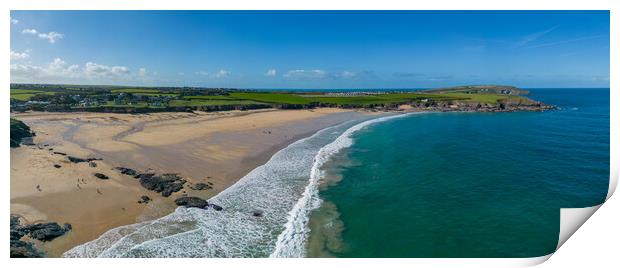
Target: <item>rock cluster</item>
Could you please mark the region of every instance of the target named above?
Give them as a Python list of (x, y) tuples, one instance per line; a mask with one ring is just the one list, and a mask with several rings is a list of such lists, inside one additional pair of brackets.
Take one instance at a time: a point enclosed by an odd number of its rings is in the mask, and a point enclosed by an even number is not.
[(204, 209), (208, 207), (208, 205), (209, 205), (207, 201), (201, 198), (197, 197), (182, 197), (175, 200), (175, 204), (178, 206), (192, 207)]
[(89, 162), (94, 161), (102, 160), (102, 158), (96, 158), (92, 157), (88, 158), (82, 158), (71, 156), (67, 156), (67, 158), (70, 162), (75, 163)]
[(224, 208), (220, 206), (215, 204), (211, 204), (209, 203), (205, 200), (201, 198), (197, 197), (181, 197), (177, 199), (176, 198), (175, 203), (177, 206), (192, 207), (196, 208), (205, 209), (211, 208), (217, 211), (220, 211)]
[(152, 173), (143, 173), (135, 176), (139, 181), (142, 186), (147, 189), (162, 194), (162, 196), (167, 197), (173, 193), (181, 190), (186, 182), (186, 180), (181, 177), (177, 174), (171, 173), (167, 173), (159, 175)]
[(108, 180), (110, 178), (106, 175), (101, 173), (94, 173), (94, 176), (100, 179), (104, 180)]
[(148, 204), (151, 200), (151, 198), (145, 195), (143, 195), (138, 202), (139, 203)]
[(138, 175), (138, 172), (135, 170), (130, 168), (120, 167), (115, 167), (115, 169), (119, 171), (122, 174), (130, 176), (134, 176)]
[(46, 242), (54, 239), (65, 234), (67, 232), (71, 230), (71, 225), (66, 223), (62, 226), (54, 222), (41, 223), (26, 225), (21, 225), (19, 217), (15, 215), (10, 215), (10, 257), (17, 257), (15, 258), (24, 257), (44, 257), (44, 253), (36, 248), (33, 243), (21, 240), (21, 238), (27, 235), (34, 239)]
[(190, 188), (194, 190), (204, 190), (210, 189), (214, 188), (210, 185), (206, 183), (197, 183), (190, 186)]

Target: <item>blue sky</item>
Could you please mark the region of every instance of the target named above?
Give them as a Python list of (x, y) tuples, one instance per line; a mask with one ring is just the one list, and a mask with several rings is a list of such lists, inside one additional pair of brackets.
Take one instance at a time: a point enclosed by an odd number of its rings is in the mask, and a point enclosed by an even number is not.
[(163, 86), (190, 86), (256, 88), (419, 88), (471, 84), (507, 84), (522, 87), (609, 87), (609, 11), (603, 11), (64, 11), (11, 11), (11, 82), (20, 82)]

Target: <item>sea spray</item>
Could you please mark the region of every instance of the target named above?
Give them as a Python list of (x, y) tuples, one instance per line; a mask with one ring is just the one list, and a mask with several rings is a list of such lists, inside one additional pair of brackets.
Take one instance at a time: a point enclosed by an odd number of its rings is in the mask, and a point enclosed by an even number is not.
[(318, 186), (320, 181), (324, 175), (324, 171), (320, 168), (335, 154), (339, 152), (343, 149), (349, 147), (353, 144), (352, 134), (370, 125), (388, 120), (410, 115), (411, 114), (401, 114), (377, 118), (362, 122), (348, 129), (332, 142), (320, 149), (314, 158), (311, 170), (309, 182), (300, 198), (288, 215), (284, 230), (278, 237), (274, 251), (269, 257), (305, 257), (305, 242), (310, 231), (308, 224), (310, 212), (320, 206), (321, 200), (318, 195)]

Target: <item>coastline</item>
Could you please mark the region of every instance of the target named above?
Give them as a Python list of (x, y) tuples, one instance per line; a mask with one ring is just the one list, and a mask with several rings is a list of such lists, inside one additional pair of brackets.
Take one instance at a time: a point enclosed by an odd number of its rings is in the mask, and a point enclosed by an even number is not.
[[(73, 225), (73, 231), (52, 241), (37, 245), (46, 251), (49, 257), (58, 257), (68, 249), (96, 238), (107, 230), (120, 226), (161, 217), (177, 208), (172, 201), (179, 196), (188, 195), (208, 199), (230, 186), (254, 168), (263, 164), (276, 152), (292, 143), (321, 129), (349, 120), (364, 117), (363, 113), (331, 108), (311, 110), (266, 110), (246, 112), (206, 113), (177, 113), (150, 115), (130, 115), (83, 113), (34, 113), (12, 114), (30, 125), (37, 134), (34, 146), (24, 146), (11, 150), (11, 213), (20, 215), (29, 223), (44, 221), (67, 222)], [(118, 166), (128, 167), (143, 171), (149, 169), (157, 172), (178, 173), (190, 183), (208, 182), (213, 184), (213, 189), (198, 191), (187, 187), (167, 198), (143, 188), (135, 179), (123, 175), (112, 169)], [(85, 163), (69, 163), (64, 156), (52, 153), (59, 152), (78, 157), (101, 157), (95, 168)], [(93, 172), (105, 173), (110, 179), (105, 181), (92, 177)], [(147, 204), (137, 203), (141, 195), (148, 195), (152, 200)], [(54, 163), (61, 164), (61, 168), (53, 168)]]

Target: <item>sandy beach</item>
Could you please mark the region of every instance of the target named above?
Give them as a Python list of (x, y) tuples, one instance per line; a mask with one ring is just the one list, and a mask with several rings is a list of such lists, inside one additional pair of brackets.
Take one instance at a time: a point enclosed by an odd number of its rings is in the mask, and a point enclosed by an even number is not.
[[(366, 116), (362, 113), (339, 109), (324, 108), (312, 110), (272, 110), (215, 112), (132, 114), (88, 113), (45, 113), (39, 112), (17, 113), (10, 116), (25, 122), (36, 134), (33, 146), (24, 146), (11, 149), (11, 213), (19, 215), (28, 223), (47, 221), (70, 223), (73, 227), (71, 232), (52, 241), (38, 244), (50, 257), (58, 257), (65, 251), (77, 245), (94, 239), (111, 228), (160, 217), (169, 213), (175, 208), (174, 199), (184, 195), (208, 198), (227, 188), (254, 168), (266, 162), (272, 154), (293, 142), (326, 127)], [(177, 173), (188, 181), (183, 190), (166, 197), (143, 188), (137, 180), (113, 169), (118, 166), (158, 173)], [(67, 160), (67, 156), (102, 158), (91, 162), (74, 163)], [(193, 190), (187, 187), (197, 183), (211, 183), (213, 188), (205, 190)], [(138, 203), (143, 194), (153, 199), (148, 204)], [(96, 178), (93, 173), (104, 173), (109, 179), (103, 180)]]

